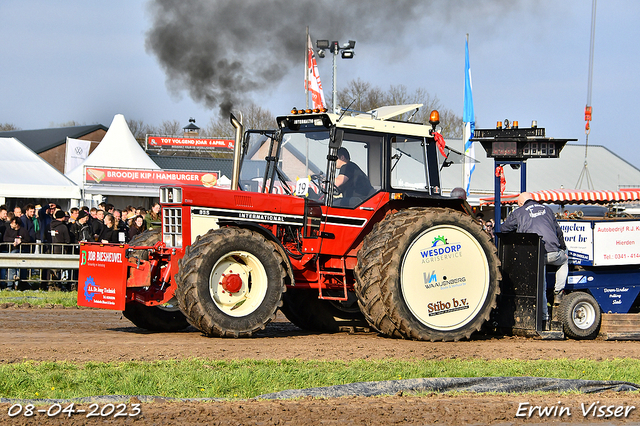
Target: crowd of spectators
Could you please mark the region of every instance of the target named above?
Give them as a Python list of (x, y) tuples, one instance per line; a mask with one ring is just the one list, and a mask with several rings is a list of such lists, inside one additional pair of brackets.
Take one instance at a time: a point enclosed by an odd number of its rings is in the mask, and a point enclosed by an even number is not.
[[(113, 204), (102, 203), (96, 207), (73, 207), (67, 212), (54, 202), (43, 205), (27, 204), (21, 207), (17, 206), (11, 211), (4, 205), (0, 205), (0, 253), (47, 253), (60, 254), (77, 253), (74, 245), (80, 242), (124, 243), (147, 230), (161, 226), (160, 204), (156, 202), (148, 212), (142, 207), (128, 206), (124, 209), (118, 209)], [(16, 288), (21, 280), (27, 280), (30, 270), (20, 269), (0, 269), (0, 288)], [(56, 281), (63, 281), (69, 279), (69, 271), (49, 270), (46, 278)]]

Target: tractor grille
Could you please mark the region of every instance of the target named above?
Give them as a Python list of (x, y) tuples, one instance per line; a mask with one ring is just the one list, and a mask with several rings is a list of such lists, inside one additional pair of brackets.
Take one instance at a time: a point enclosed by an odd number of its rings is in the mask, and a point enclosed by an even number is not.
[(163, 240), (167, 247), (182, 247), (182, 212), (181, 208), (164, 208), (162, 217), (163, 225)]

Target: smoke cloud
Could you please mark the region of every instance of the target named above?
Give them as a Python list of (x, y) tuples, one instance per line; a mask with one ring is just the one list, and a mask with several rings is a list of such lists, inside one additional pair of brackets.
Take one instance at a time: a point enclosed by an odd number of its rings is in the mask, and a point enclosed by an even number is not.
[(310, 26), (312, 39), (338, 40), (342, 43), (352, 39), (378, 44), (398, 43), (408, 32), (420, 39), (429, 29), (419, 24), (421, 17), (437, 14), (442, 21), (448, 21), (453, 12), (450, 5), (457, 2), (417, 0), (368, 0), (364, 2), (329, 0), (152, 0), (149, 5), (153, 25), (147, 33), (146, 48), (155, 55), (166, 72), (168, 89), (174, 93), (187, 91), (192, 99), (212, 109), (218, 108), (222, 117), (227, 116), (233, 106), (246, 100), (250, 93), (266, 89), (278, 83), (294, 67), (302, 68), (305, 45), (305, 27)]

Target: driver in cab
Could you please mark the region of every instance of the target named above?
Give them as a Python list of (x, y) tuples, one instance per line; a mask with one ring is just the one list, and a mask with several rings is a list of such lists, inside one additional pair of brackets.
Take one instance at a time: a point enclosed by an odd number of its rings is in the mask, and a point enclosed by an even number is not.
[(347, 149), (343, 147), (338, 149), (336, 165), (340, 170), (339, 174), (335, 179), (335, 185), (343, 195), (343, 200), (341, 205), (356, 205), (368, 198), (374, 191), (366, 174), (362, 171), (358, 165), (350, 161), (350, 155)]

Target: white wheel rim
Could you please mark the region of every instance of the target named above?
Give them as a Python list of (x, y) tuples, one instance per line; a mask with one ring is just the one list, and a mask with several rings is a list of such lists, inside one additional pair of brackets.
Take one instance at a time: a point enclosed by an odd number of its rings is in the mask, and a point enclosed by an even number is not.
[[(234, 317), (242, 317), (250, 314), (258, 309), (265, 297), (268, 288), (266, 271), (259, 259), (250, 253), (242, 251), (232, 251), (221, 257), (212, 269), (209, 280), (210, 295), (218, 308), (227, 315)], [(237, 292), (231, 293), (225, 290), (222, 285), (223, 277), (230, 274), (237, 274), (242, 280), (241, 288)]]
[(411, 313), (423, 324), (435, 330), (446, 331), (459, 329), (475, 319), (486, 300), (490, 285), (490, 276), (487, 257), (480, 243), (466, 230), (453, 225), (442, 225), (427, 229), (415, 239), (408, 249), (402, 261), (400, 273), (400, 281), (403, 297)]
[(572, 312), (572, 319), (575, 326), (582, 330), (588, 329), (595, 323), (596, 313), (594, 307), (589, 303), (585, 302), (577, 303)]

